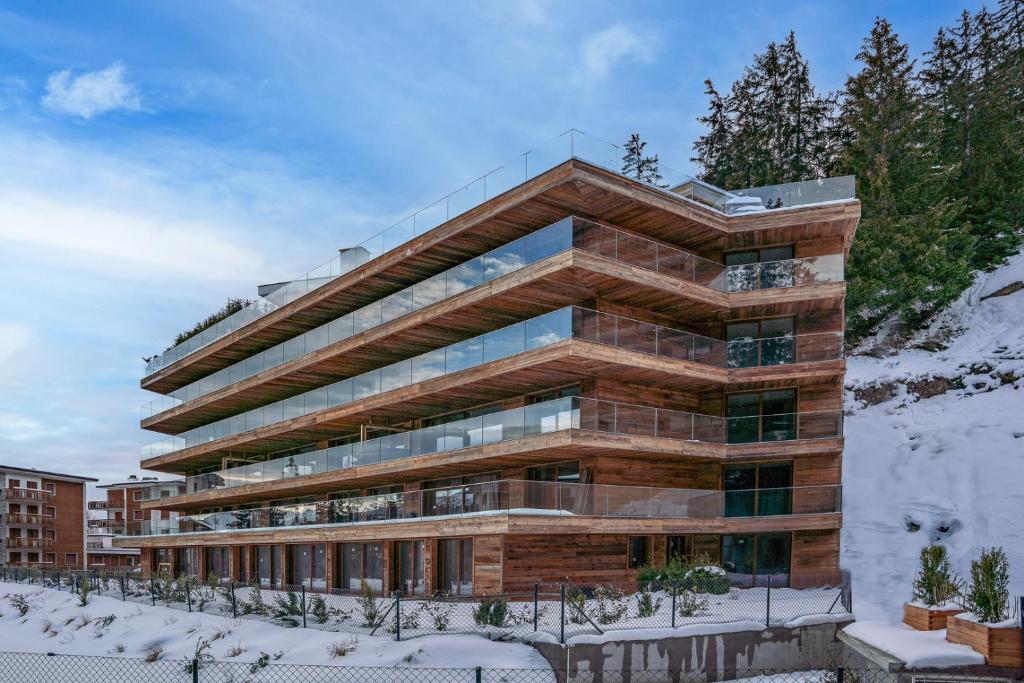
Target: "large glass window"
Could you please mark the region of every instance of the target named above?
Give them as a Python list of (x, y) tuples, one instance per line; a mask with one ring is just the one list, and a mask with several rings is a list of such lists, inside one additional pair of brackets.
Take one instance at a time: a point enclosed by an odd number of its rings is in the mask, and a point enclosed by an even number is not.
[(792, 510), (792, 463), (777, 463), (749, 464), (726, 466), (723, 472), (723, 487), (725, 491), (725, 516), (730, 517), (765, 516), (791, 514)]
[(666, 536), (666, 560), (669, 561), (677, 560), (681, 561), (689, 558), (692, 553), (692, 545), (690, 537), (686, 536)]
[(198, 548), (176, 548), (174, 551), (174, 569), (177, 575), (194, 575), (198, 574)]
[(282, 584), (281, 559), (281, 547), (277, 545), (262, 545), (255, 547), (255, 578), (259, 585), (265, 587), (277, 587)]
[(765, 366), (796, 363), (796, 348), (794, 336), (794, 318), (775, 318), (761, 321), (740, 321), (727, 324), (726, 328), (728, 368), (737, 368)]
[(438, 589), (453, 595), (471, 595), (473, 588), (473, 539), (441, 539), (439, 543), (439, 554)]
[(423, 507), (422, 514), (426, 516), (456, 514), (494, 510), (501, 506), (499, 484), (491, 484), (500, 478), (500, 472), (493, 472), (462, 477), (454, 477), (423, 482)]
[(360, 591), (361, 583), (365, 580), (371, 589), (378, 592), (383, 591), (383, 551), (381, 543), (346, 543), (340, 545), (339, 559), (341, 567), (342, 588), (353, 591)]
[(789, 245), (732, 252), (725, 255), (725, 264), (730, 267), (728, 271), (728, 290), (733, 291), (742, 291), (792, 286), (794, 279), (794, 247)]
[(207, 576), (211, 575), (221, 580), (230, 580), (230, 574), (229, 554), (230, 549), (226, 546), (212, 547), (205, 549), (206, 571)]
[(397, 581), (396, 588), (406, 595), (422, 595), (425, 591), (425, 541), (400, 541), (395, 544), (395, 563), (397, 567)]
[(650, 559), (650, 538), (646, 536), (634, 536), (629, 538), (629, 547), (628, 564), (629, 568), (634, 569), (640, 568), (648, 564)]
[(580, 465), (579, 461), (570, 461), (527, 468), (527, 481), (544, 483), (528, 485), (526, 492), (526, 505), (531, 508), (552, 510), (557, 509), (575, 511), (576, 497), (581, 479)]
[(751, 581), (756, 577), (771, 577), (773, 585), (783, 585), (787, 583), (791, 569), (791, 535), (787, 533), (777, 534), (730, 534), (722, 536), (722, 565), (734, 580)]
[(321, 544), (288, 545), (288, 552), (290, 567), (291, 583), (295, 585), (303, 585), (309, 588), (326, 588), (326, 569), (325, 546)]
[(796, 431), (796, 411), (797, 397), (795, 388), (778, 390), (727, 395), (728, 443), (742, 443), (789, 440), (797, 438)]

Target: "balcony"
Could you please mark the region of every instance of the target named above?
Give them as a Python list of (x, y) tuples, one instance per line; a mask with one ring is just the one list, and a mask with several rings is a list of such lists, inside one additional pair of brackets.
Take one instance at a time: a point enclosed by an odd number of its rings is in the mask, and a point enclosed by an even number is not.
[[(700, 489), (662, 488), (509, 480), (502, 480), (473, 485), (244, 510), (182, 516), (179, 533), (212, 532), (358, 524), (363, 523), (424, 520), (504, 513), (511, 515), (536, 516), (618, 518), (629, 520), (721, 520), (738, 518), (833, 514), (841, 511), (841, 487), (837, 485), (764, 489), (753, 491), (720, 491)], [(763, 502), (749, 508), (740, 503), (756, 498)]]
[(284, 421), (471, 368), (570, 339), (576, 339), (722, 369), (718, 380), (725, 382), (729, 376), (723, 371), (730, 367), (747, 367), (753, 362), (769, 365), (782, 365), (840, 359), (842, 355), (842, 336), (839, 332), (779, 337), (763, 340), (742, 339), (726, 342), (640, 321), (577, 307), (568, 307), (308, 392), (199, 427), (143, 447), (142, 459), (157, 457)]
[(722, 292), (745, 292), (843, 281), (843, 256), (838, 254), (743, 265), (727, 266), (645, 238), (577, 217), (569, 217), (316, 328), (142, 405), (141, 412), (144, 419), (189, 402), (393, 320), (434, 303), (444, 300), (569, 249), (577, 249)]
[(88, 525), (100, 529), (119, 529), (124, 527), (127, 522), (123, 519), (95, 519), (93, 520), (89, 520)]
[(53, 546), (55, 542), (52, 538), (7, 537), (4, 540), (5, 545), (11, 549), (35, 549), (48, 548)]
[(576, 397), (569, 397), (364, 441), (189, 477), (186, 486), (187, 494), (254, 485), (422, 456), (449, 452), (570, 430), (649, 437), (679, 441), (726, 445), (730, 443), (773, 442), (837, 438), (842, 435), (843, 415), (838, 411), (728, 418)]
[(113, 503), (103, 500), (105, 501), (88, 501), (87, 506), (87, 510), (99, 511), (116, 510), (120, 510), (124, 509), (124, 504)]
[[(623, 152), (618, 146), (571, 129), (545, 146), (526, 153), (368, 239), (300, 277), (286, 283), (255, 302), (187, 340), (150, 359), (145, 371), (148, 376), (339, 277), (344, 274), (568, 160), (579, 159), (618, 174)], [(685, 198), (725, 215), (765, 212), (768, 205), (790, 208), (805, 205), (853, 199), (855, 189), (852, 177), (834, 178), (728, 192), (696, 180), (663, 164), (659, 168), (672, 190), (656, 188), (675, 199)]]
[(52, 526), (55, 521), (55, 517), (51, 515), (28, 513), (19, 513), (8, 513), (3, 518), (7, 525), (18, 526)]
[(45, 490), (24, 488), (13, 488), (9, 487), (0, 490), (3, 499), (14, 501), (24, 501), (47, 502), (52, 501), (54, 497), (53, 493)]

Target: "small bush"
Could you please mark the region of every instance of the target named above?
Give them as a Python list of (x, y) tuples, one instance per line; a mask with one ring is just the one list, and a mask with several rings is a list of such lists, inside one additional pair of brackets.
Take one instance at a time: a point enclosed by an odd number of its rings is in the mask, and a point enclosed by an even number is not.
[(92, 592), (92, 586), (90, 580), (87, 578), (82, 578), (79, 584), (79, 589), (77, 594), (79, 606), (84, 607), (89, 604), (90, 593)]
[(237, 602), (237, 610), (240, 615), (252, 615), (265, 616), (270, 614), (270, 609), (263, 599), (261, 590), (259, 584), (255, 583), (250, 587), (249, 600), (242, 600)]
[(335, 642), (328, 646), (328, 653), (332, 659), (345, 656), (349, 653), (355, 650), (358, 644), (358, 639), (354, 637), (350, 637), (343, 641)]
[(483, 598), (480, 603), (473, 611), (474, 620), (479, 625), (487, 626), (504, 627), (508, 616), (508, 601), (502, 598)]
[(224, 656), (227, 658), (234, 658), (239, 656), (245, 652), (245, 648), (240, 643), (228, 649)]
[(9, 602), (14, 609), (18, 612), (20, 616), (24, 617), (31, 608), (23, 594), (12, 594), (8, 599)]
[(339, 614), (339, 610), (327, 605), (326, 601), (322, 595), (313, 595), (308, 600), (307, 610), (317, 623), (322, 625), (327, 623), (330, 618)]
[(94, 622), (94, 629), (98, 631), (104, 630), (110, 627), (110, 626), (116, 619), (116, 615), (111, 614), (95, 619)]
[(270, 661), (270, 654), (261, 651), (257, 659), (249, 666), (249, 673), (255, 675), (262, 669), (268, 666)]
[(440, 631), (444, 631), (448, 630), (450, 623), (451, 615), (454, 609), (453, 605), (446, 601), (447, 594), (439, 593), (426, 602), (422, 603), (422, 609), (431, 619), (435, 630)]
[(721, 595), (729, 592), (731, 586), (726, 572), (719, 567), (711, 565), (704, 565), (695, 567), (688, 571), (685, 577), (685, 584), (687, 588), (697, 592)]
[(637, 614), (638, 618), (648, 618), (654, 616), (660, 609), (662, 602), (662, 597), (656, 596), (648, 589), (646, 585), (642, 585), (637, 595)]
[(964, 606), (982, 623), (995, 623), (1007, 619), (1007, 609), (1009, 601), (1009, 573), (1007, 557), (1001, 547), (983, 550), (978, 560), (972, 561), (971, 568), (971, 581), (965, 597)]
[(962, 588), (961, 581), (954, 575), (944, 547), (937, 545), (931, 545), (922, 549), (920, 555), (920, 567), (913, 585), (913, 599), (931, 607), (945, 604), (959, 596)]
[(203, 664), (213, 661), (213, 658), (208, 651), (211, 645), (210, 641), (203, 639), (197, 640), (195, 651), (193, 657), (185, 660), (184, 670), (186, 674), (194, 674), (197, 668), (201, 669)]
[(357, 599), (357, 609), (361, 615), (363, 620), (362, 626), (371, 629), (379, 627), (382, 624), (385, 617), (385, 606), (377, 598), (374, 591), (367, 581), (364, 579), (360, 581), (360, 593)]
[(692, 617), (699, 616), (704, 613), (709, 604), (709, 600), (702, 598), (694, 591), (683, 589), (677, 595), (676, 601), (678, 614), (683, 617)]
[(301, 622), (301, 617), (303, 613), (303, 607), (300, 599), (297, 593), (292, 590), (288, 590), (286, 596), (274, 595), (274, 605), (271, 609), (272, 616), (279, 624), (290, 627), (297, 627)]
[(596, 606), (594, 617), (599, 624), (605, 625), (617, 622), (624, 618), (628, 611), (628, 602), (623, 591), (613, 586), (599, 586), (594, 591), (594, 599)]

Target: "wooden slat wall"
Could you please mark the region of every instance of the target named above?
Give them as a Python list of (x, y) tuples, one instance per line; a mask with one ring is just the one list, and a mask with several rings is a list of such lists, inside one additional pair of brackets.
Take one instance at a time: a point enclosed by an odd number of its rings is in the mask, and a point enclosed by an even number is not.
[(835, 583), (840, 579), (838, 566), (840, 535), (838, 530), (827, 530), (823, 531), (797, 531), (793, 533), (792, 544), (791, 586), (795, 588), (807, 587), (820, 585), (824, 582)]
[(631, 583), (635, 572), (627, 568), (627, 536), (615, 535), (573, 535), (570, 544), (564, 536), (530, 535), (510, 535), (505, 538), (504, 551), (504, 588), (506, 592), (530, 592), (535, 583), (563, 583), (569, 576), (575, 583), (613, 583), (625, 586)]
[(474, 593), (478, 595), (494, 595), (502, 593), (503, 556), (504, 558), (503, 536), (494, 535), (492, 536), (478, 536), (473, 538), (473, 573)]

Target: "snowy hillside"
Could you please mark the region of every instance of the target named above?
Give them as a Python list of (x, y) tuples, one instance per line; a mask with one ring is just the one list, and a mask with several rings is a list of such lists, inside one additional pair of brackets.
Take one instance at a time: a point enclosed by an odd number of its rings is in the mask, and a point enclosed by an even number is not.
[(846, 392), (846, 449), (844, 459), (844, 499), (843, 566), (853, 573), (855, 610), (859, 619), (899, 618), (901, 603), (909, 598), (919, 550), (931, 541), (939, 541), (949, 549), (956, 570), (966, 578), (971, 560), (983, 547), (999, 545), (1005, 548), (1011, 564), (1011, 592), (1024, 595), (1024, 252), (993, 273), (981, 274), (966, 293), (928, 327), (899, 348), (879, 352), (877, 339), (864, 347), (871, 355), (856, 355), (849, 359)]

